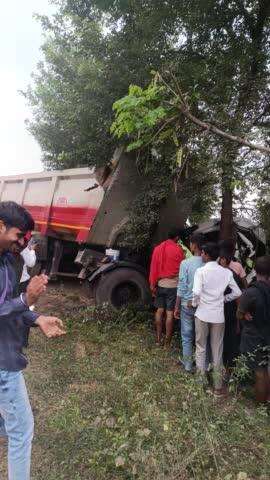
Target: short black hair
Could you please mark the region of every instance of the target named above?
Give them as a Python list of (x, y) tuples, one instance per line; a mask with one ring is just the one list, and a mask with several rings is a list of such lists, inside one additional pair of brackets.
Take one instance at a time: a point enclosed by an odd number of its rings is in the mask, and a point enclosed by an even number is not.
[(173, 239), (177, 237), (181, 237), (181, 234), (182, 230), (180, 228), (174, 227), (170, 229), (168, 233), (168, 239)]
[(267, 277), (270, 277), (270, 255), (267, 255), (257, 258), (255, 265), (255, 270), (257, 274)]
[(202, 246), (205, 242), (205, 238), (203, 234), (199, 233), (195, 233), (191, 235), (190, 239), (190, 243), (197, 245), (197, 246), (201, 251)]
[(23, 232), (32, 231), (34, 228), (34, 221), (32, 217), (28, 211), (23, 207), (12, 201), (6, 201), (4, 202), (0, 202), (0, 219), (8, 229), (9, 228), (15, 227), (19, 229)]
[(227, 254), (231, 254), (232, 258), (233, 257), (235, 250), (235, 241), (232, 239), (229, 239), (225, 240), (221, 240), (218, 244), (220, 249), (224, 252), (225, 252), (226, 250)]
[(219, 247), (217, 243), (212, 242), (208, 242), (202, 246), (202, 251), (208, 255), (212, 261), (216, 261), (218, 259), (219, 255)]
[(229, 251), (225, 249), (224, 249), (220, 250), (219, 258), (220, 256), (220, 258), (224, 258), (228, 264), (233, 260), (233, 256), (232, 252)]

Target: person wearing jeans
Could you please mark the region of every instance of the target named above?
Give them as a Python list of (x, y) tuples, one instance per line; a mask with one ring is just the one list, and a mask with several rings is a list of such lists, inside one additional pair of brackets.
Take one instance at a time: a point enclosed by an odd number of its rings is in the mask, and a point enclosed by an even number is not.
[(1, 410), (3, 414), (0, 424), (0, 435), (8, 437), (9, 441), (8, 461), (9, 467), (9, 479), (26, 479), (30, 478), (30, 468), (31, 448), (34, 430), (34, 421), (24, 379), (22, 372), (8, 372), (0, 369), (0, 388)]
[(7, 437), (8, 441), (8, 480), (30, 480), (31, 447), (34, 428), (33, 416), (22, 371), (27, 365), (27, 359), (23, 351), (25, 339), (25, 329), (32, 327), (39, 327), (44, 334), (50, 338), (64, 334), (63, 325), (59, 318), (43, 316), (30, 311), (29, 307), (34, 304), (46, 289), (47, 279), (45, 275), (35, 276), (30, 282), (25, 293), (19, 295), (17, 290), (18, 284), (13, 261), (13, 256), (9, 251), (14, 249), (14, 245), (23, 245), (25, 234), (34, 228), (34, 222), (29, 213), (22, 207), (13, 202), (0, 202), (0, 416), (0, 435)]
[(182, 346), (182, 355), (181, 362), (187, 372), (191, 372), (193, 365), (193, 355), (194, 333), (195, 332), (194, 325), (194, 314), (195, 310), (192, 306), (192, 291), (195, 273), (197, 269), (204, 265), (201, 256), (201, 248), (205, 238), (200, 234), (193, 234), (190, 239), (190, 250), (194, 256), (183, 261), (180, 266), (177, 292), (177, 296), (174, 314), (174, 318), (178, 319), (180, 313), (179, 328)]
[(194, 311), (192, 308), (181, 305), (181, 315), (179, 324), (179, 328), (181, 337), (182, 347), (182, 358), (180, 358), (180, 361), (184, 367), (187, 372), (193, 372), (193, 348), (195, 332), (194, 323)]
[[(192, 305), (196, 307), (195, 318), (196, 358), (196, 364), (197, 370), (203, 377), (206, 372), (206, 361), (207, 343), (208, 335), (210, 339), (211, 354), (213, 366), (213, 376), (214, 392), (217, 396), (223, 394), (222, 386), (223, 352), (224, 322), (224, 302), (231, 301), (241, 296), (241, 291), (233, 277), (233, 273), (228, 269), (224, 268), (217, 263), (219, 255), (219, 247), (214, 243), (208, 243), (202, 247), (202, 259), (206, 266), (197, 269), (194, 278)], [(229, 286), (231, 292), (226, 295), (224, 293)]]

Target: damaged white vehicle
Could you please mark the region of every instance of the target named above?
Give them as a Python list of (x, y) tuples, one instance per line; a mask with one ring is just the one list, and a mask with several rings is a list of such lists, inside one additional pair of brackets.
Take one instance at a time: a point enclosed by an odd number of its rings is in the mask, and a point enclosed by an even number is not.
[[(235, 223), (237, 239), (236, 240), (236, 251), (235, 256), (241, 262), (245, 269), (247, 274), (247, 281), (250, 283), (255, 276), (254, 265), (256, 257), (264, 255), (266, 252), (266, 239), (265, 234), (262, 228), (243, 218), (236, 218)], [(214, 219), (201, 224), (200, 224), (196, 231), (205, 235), (208, 241), (218, 241), (218, 239), (220, 228), (220, 219)]]

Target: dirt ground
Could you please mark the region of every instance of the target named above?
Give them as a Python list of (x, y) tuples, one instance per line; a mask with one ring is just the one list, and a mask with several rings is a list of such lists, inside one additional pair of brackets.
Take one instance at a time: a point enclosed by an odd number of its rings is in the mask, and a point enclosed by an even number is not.
[(61, 318), (62, 315), (66, 316), (69, 311), (72, 310), (78, 306), (86, 306), (94, 304), (93, 298), (89, 297), (89, 292), (86, 284), (81, 284), (76, 280), (67, 279), (64, 281), (58, 281), (49, 284), (46, 294), (42, 296), (36, 306), (36, 311), (45, 314), (53, 313)]

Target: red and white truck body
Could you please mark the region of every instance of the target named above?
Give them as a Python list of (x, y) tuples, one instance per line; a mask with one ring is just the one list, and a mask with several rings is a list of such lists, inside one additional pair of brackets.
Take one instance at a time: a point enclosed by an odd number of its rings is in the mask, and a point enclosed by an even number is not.
[(61, 171), (51, 171), (33, 174), (27, 174), (4, 177), (0, 177), (0, 201), (13, 200), (22, 205), (31, 213), (35, 221), (36, 230), (43, 235), (53, 236), (61, 234), (61, 236), (79, 243), (84, 243), (87, 239), (104, 196), (104, 191), (101, 186), (91, 189), (97, 182), (94, 173), (95, 169), (83, 168), (78, 168)]

